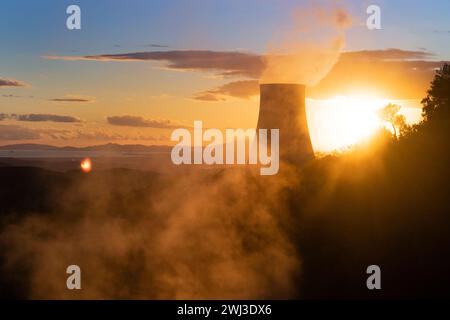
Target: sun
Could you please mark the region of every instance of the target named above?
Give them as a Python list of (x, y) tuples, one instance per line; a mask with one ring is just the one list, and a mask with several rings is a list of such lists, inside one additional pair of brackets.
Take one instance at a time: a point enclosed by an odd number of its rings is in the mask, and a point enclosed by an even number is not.
[(342, 149), (353, 145), (373, 135), (383, 124), (376, 112), (389, 103), (389, 99), (385, 99), (368, 96), (339, 96), (329, 99), (315, 101), (314, 105), (308, 108), (308, 120), (312, 142), (316, 151), (323, 151), (327, 152)]
[(342, 124), (343, 130), (341, 134), (342, 142), (347, 144), (357, 142), (372, 135), (381, 125), (381, 121), (377, 115), (377, 110), (381, 109), (387, 102), (387, 100), (365, 97), (338, 97), (331, 100), (330, 102), (335, 104), (338, 109), (339, 116), (337, 118)]

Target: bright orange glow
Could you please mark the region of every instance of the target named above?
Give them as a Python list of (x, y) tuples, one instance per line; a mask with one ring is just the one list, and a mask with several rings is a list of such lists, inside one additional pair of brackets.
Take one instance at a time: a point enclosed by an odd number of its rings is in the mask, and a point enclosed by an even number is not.
[(80, 164), (80, 167), (83, 172), (87, 173), (91, 171), (92, 169), (92, 164), (90, 159), (89, 158), (85, 158), (87, 159), (82, 160)]
[(368, 96), (342, 96), (334, 98), (307, 103), (308, 117), (308, 122), (313, 146), (316, 151), (330, 151), (337, 150), (351, 146), (369, 137), (376, 132), (376, 130), (384, 125), (377, 115), (377, 111), (389, 103), (389, 99), (384, 99)]

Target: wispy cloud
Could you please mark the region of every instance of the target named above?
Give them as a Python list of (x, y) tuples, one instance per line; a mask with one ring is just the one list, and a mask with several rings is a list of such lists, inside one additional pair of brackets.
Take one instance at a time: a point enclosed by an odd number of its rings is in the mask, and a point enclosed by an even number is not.
[(168, 137), (140, 134), (123, 134), (103, 129), (83, 129), (83, 130), (71, 128), (72, 129), (43, 129), (37, 130), (40, 136), (54, 140), (62, 140), (66, 141), (73, 140), (82, 140), (102, 142), (115, 141), (154, 141), (152, 142), (161, 141), (167, 141)]
[(1, 97), (4, 98), (29, 98), (31, 99), (35, 97), (31, 95), (27, 96), (20, 95), (8, 94), (2, 94)]
[[(308, 96), (314, 98), (329, 98), (330, 96), (350, 94), (356, 89), (362, 88), (393, 99), (422, 99), (436, 69), (443, 65), (444, 61), (427, 60), (435, 55), (424, 50), (418, 51), (411, 51), (396, 49), (387, 49), (385, 50), (360, 51), (346, 52), (341, 54), (337, 62), (326, 76), (315, 86), (308, 89)], [(230, 82), (222, 86), (201, 92), (194, 96), (194, 99), (213, 102), (224, 101), (232, 97), (236, 98), (247, 99), (259, 94), (258, 80), (243, 80)]]
[(0, 125), (0, 139), (3, 140), (31, 140), (38, 139), (42, 136), (36, 131), (22, 126), (14, 125)]
[(196, 100), (210, 102), (214, 102), (225, 101), (228, 99), (221, 94), (211, 93), (212, 89), (211, 91), (207, 91), (201, 92), (195, 95), (194, 98)]
[(416, 51), (404, 50), (393, 48), (381, 50), (366, 50), (347, 52), (342, 55), (346, 58), (357, 59), (363, 59), (386, 60), (424, 60), (432, 58), (434, 54), (430, 52), (422, 50)]
[[(378, 91), (391, 98), (416, 99), (422, 97), (436, 69), (442, 66), (444, 61), (433, 61), (434, 54), (424, 50), (413, 51), (391, 48), (382, 50), (368, 50), (347, 52), (341, 53), (337, 61), (325, 77), (315, 86), (307, 90), (310, 97), (320, 98), (338, 94), (346, 94), (355, 88), (364, 87), (372, 91)], [(187, 50), (185, 51), (161, 51), (79, 56), (45, 56), (46, 59), (75, 61), (79, 60), (94, 61), (120, 61), (124, 62), (143, 61), (164, 61), (167, 68), (182, 71), (213, 72), (223, 76), (236, 76), (251, 79), (259, 79), (266, 67), (266, 57), (262, 55), (242, 52), (210, 51)], [(222, 86), (201, 92), (194, 96), (194, 99), (205, 101), (223, 101), (230, 97), (234, 97), (246, 99), (259, 93), (256, 81), (234, 81)]]
[(396, 49), (348, 52), (340, 55), (340, 58), (327, 75), (315, 87), (308, 89), (308, 96), (316, 98), (326, 98), (331, 96), (352, 94), (355, 90), (359, 90), (363, 93), (367, 92), (371, 92), (379, 96), (394, 99), (419, 99), (423, 98), (437, 68), (439, 68), (445, 63), (441, 61), (427, 60), (433, 57), (432, 53), (424, 51), (409, 51)]
[(95, 101), (95, 99), (90, 97), (82, 97), (72, 96), (68, 96), (66, 97), (49, 99), (49, 101), (55, 102), (80, 103), (90, 103)]
[(165, 45), (152, 43), (145, 46), (148, 46), (146, 47), (157, 48), (169, 48), (169, 46), (167, 45)]
[(0, 79), (0, 88), (3, 87), (24, 87), (28, 86), (26, 83), (18, 80), (13, 79), (1, 78)]
[(126, 115), (120, 116), (111, 116), (107, 117), (107, 122), (112, 125), (119, 126), (137, 127), (146, 128), (157, 128), (164, 129), (177, 128), (181, 126), (180, 124), (170, 120), (148, 119), (140, 116)]
[(122, 134), (103, 129), (85, 129), (81, 130), (76, 128), (65, 129), (45, 128), (30, 128), (20, 125), (0, 124), (0, 140), (6, 141), (27, 140), (34, 140), (43, 139), (47, 141), (48, 139), (56, 141), (75, 141), (84, 140), (93, 142), (130, 141), (143, 142), (141, 141), (156, 142), (169, 141), (169, 137), (161, 135), (149, 135), (137, 133), (127, 134)]
[(259, 55), (250, 53), (222, 51), (194, 50), (185, 50), (183, 51), (164, 51), (138, 52), (119, 54), (108, 54), (80, 56), (60, 56), (52, 55), (44, 56), (45, 59), (72, 61), (117, 61), (121, 62), (158, 61), (166, 62), (166, 67), (170, 69), (182, 71), (188, 70), (192, 71), (211, 72), (216, 72), (224, 76), (244, 76), (254, 78), (258, 78), (264, 68), (264, 64), (263, 57)]
[(258, 80), (241, 80), (228, 83), (217, 88), (201, 92), (194, 96), (194, 99), (204, 101), (225, 101), (229, 97), (234, 97), (244, 99), (249, 99), (259, 94), (259, 85)]
[(18, 121), (31, 122), (45, 122), (47, 121), (51, 122), (74, 123), (78, 123), (83, 121), (76, 117), (64, 115), (46, 114), (4, 114), (3, 112), (0, 116), (0, 120), (4, 120), (9, 119)]
[(446, 34), (450, 35), (450, 30), (433, 30), (433, 33), (440, 34)]

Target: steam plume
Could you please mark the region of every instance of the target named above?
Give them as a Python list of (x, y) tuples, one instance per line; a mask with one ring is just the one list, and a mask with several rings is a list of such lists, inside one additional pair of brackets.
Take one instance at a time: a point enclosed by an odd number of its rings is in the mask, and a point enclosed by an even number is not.
[(270, 43), (266, 57), (266, 69), (261, 78), (261, 83), (295, 83), (313, 86), (326, 75), (337, 61), (340, 53), (344, 46), (345, 40), (344, 31), (351, 23), (351, 19), (347, 12), (342, 9), (336, 7), (331, 9), (311, 4), (311, 5), (298, 9), (293, 16), (293, 21), (289, 27), (289, 30), (283, 30), (281, 35), (279, 35)]

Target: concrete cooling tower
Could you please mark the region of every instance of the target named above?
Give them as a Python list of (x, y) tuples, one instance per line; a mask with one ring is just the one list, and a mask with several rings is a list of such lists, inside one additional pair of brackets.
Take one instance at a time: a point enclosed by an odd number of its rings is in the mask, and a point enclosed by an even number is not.
[(280, 129), (280, 143), (279, 147), (280, 155), (280, 162), (287, 162), (296, 165), (301, 165), (314, 158), (314, 154), (310, 138), (306, 115), (305, 92), (305, 86), (298, 84), (260, 84), (260, 108), (257, 129)]

